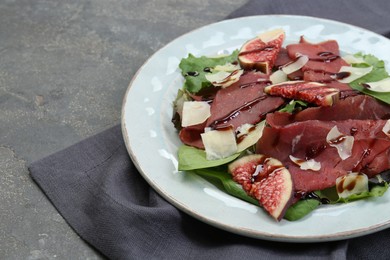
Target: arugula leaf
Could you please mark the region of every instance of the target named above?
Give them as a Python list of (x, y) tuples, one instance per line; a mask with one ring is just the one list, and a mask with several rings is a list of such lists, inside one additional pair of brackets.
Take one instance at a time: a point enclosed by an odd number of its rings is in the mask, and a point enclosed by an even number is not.
[[(205, 68), (213, 68), (218, 65), (223, 65), (227, 63), (231, 63), (237, 60), (239, 50), (235, 50), (231, 55), (218, 57), (205, 57), (207, 56), (196, 57), (190, 53), (187, 58), (181, 60), (179, 67), (182, 72), (182, 74), (185, 78), (184, 88), (190, 92), (195, 93), (199, 92), (203, 88), (212, 86), (210, 82), (205, 78), (206, 73)], [(196, 72), (196, 76), (192, 76), (190, 75)]]
[(280, 108), (279, 112), (284, 112), (293, 113), (297, 111), (298, 110), (303, 110), (301, 109), (307, 107), (307, 103), (303, 101), (299, 100), (291, 100), (290, 102), (281, 109)]
[(221, 159), (217, 160), (206, 160), (206, 151), (192, 147), (187, 145), (183, 145), (179, 147), (178, 154), (178, 169), (183, 171), (213, 167), (225, 164), (237, 158), (241, 153), (237, 153), (226, 158)]
[(199, 169), (191, 171), (193, 172), (208, 179), (208, 180), (212, 182), (216, 180), (220, 183), (213, 183), (217, 186), (220, 186), (217, 184), (221, 184), (224, 189), (228, 194), (248, 202), (253, 204), (259, 206), (259, 204), (257, 200), (249, 196), (242, 188), (242, 186), (235, 182), (232, 178), (230, 174), (229, 174), (225, 171), (219, 171), (211, 169)]
[(389, 93), (377, 92), (371, 91), (368, 89), (363, 87), (361, 83), (371, 82), (375, 82), (383, 79), (389, 77), (389, 75), (386, 70), (384, 61), (379, 59), (373, 55), (363, 55), (362, 53), (358, 53), (354, 55), (359, 58), (363, 58), (364, 62), (365, 63), (353, 64), (354, 67), (365, 67), (372, 66), (373, 68), (371, 72), (366, 75), (362, 77), (357, 79), (349, 84), (350, 87), (363, 93), (369, 95), (382, 101), (386, 103), (390, 104), (390, 97)]
[(314, 210), (321, 204), (319, 200), (315, 199), (305, 199), (299, 201), (288, 208), (284, 216), (284, 218), (290, 221), (294, 221), (298, 220), (307, 215)]

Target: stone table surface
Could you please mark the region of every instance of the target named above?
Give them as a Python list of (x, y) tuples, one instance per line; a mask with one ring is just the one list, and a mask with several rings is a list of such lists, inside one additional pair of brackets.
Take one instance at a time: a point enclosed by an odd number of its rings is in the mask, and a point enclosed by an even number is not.
[(120, 123), (122, 99), (131, 79), (140, 66), (157, 50), (175, 38), (191, 30), (220, 20), (247, 2), (243, 0), (203, 0), (195, 1), (173, 0), (115, 0), (111, 1), (101, 0), (88, 1), (70, 0), (63, 1), (47, 0), (0, 0), (0, 202), (0, 259), (99, 259), (104, 258), (76, 235), (55, 209), (30, 177), (27, 166), (32, 162), (60, 150), (85, 138)]

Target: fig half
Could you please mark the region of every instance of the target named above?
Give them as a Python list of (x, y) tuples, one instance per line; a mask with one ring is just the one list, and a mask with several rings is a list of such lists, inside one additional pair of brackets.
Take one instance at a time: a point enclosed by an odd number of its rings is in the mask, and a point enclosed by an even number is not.
[(331, 106), (338, 101), (339, 97), (339, 90), (337, 89), (328, 87), (326, 84), (316, 82), (300, 81), (288, 81), (276, 84), (265, 87), (264, 92), (270, 95), (279, 96), (290, 99), (301, 100), (306, 102), (315, 104), (319, 106)]
[(262, 72), (266, 74), (270, 74), (285, 38), (285, 32), (281, 29), (278, 29), (266, 32), (246, 42), (241, 48), (238, 56), (238, 60), (242, 68), (246, 70), (252, 70), (254, 69)]
[(259, 203), (275, 220), (280, 221), (283, 217), (288, 207), (292, 204), (293, 194), (293, 181), (290, 173), (282, 164), (279, 160), (260, 154), (255, 154), (242, 157), (239, 159), (231, 163), (228, 167), (229, 172), (232, 174), (234, 180), (239, 183), (248, 194), (258, 200)]

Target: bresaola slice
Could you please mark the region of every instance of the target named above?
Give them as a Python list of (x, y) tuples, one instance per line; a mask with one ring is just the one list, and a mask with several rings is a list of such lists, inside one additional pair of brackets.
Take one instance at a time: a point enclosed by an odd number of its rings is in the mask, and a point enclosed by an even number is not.
[(250, 124), (254, 125), (264, 119), (266, 114), (275, 110), (285, 103), (283, 98), (270, 96), (264, 93), (264, 87), (269, 84), (268, 75), (259, 72), (251, 71), (245, 73), (240, 77), (239, 81), (226, 88), (219, 90), (213, 98), (210, 109), (211, 115), (204, 124), (182, 128), (179, 134), (181, 141), (185, 144), (203, 149), (204, 147), (201, 139), (200, 134), (204, 132), (204, 127), (209, 127), (212, 129), (221, 129), (232, 126), (234, 130), (245, 124)]
[[(335, 88), (341, 91), (341, 97), (344, 97), (356, 94), (348, 85), (337, 81), (348, 75), (344, 74), (340, 74), (339, 72), (342, 66), (351, 66), (345, 60), (341, 58), (338, 43), (334, 40), (330, 40), (318, 43), (311, 43), (305, 40), (303, 36), (298, 44), (291, 44), (286, 47), (287, 54), (291, 60), (300, 55), (304, 55), (309, 57), (309, 61), (304, 65), (300, 71), (294, 73), (294, 75), (289, 75), (290, 80), (298, 79), (323, 83), (327, 84), (331, 88)], [(285, 58), (280, 60), (283, 61), (288, 59)]]
[(255, 124), (261, 121), (267, 113), (272, 112), (282, 105), (284, 102), (283, 98), (270, 96), (264, 93), (264, 89), (269, 83), (268, 75), (258, 72), (251, 71), (243, 74), (238, 82), (231, 85), (230, 87), (219, 90), (211, 105), (211, 117), (208, 118), (206, 126), (213, 128), (222, 128), (231, 125), (236, 129), (240, 126), (247, 123), (251, 124)]
[(382, 119), (390, 119), (390, 106), (372, 97), (364, 95), (358, 95), (356, 96), (352, 96), (338, 101), (335, 105), (327, 107), (311, 107), (304, 109), (304, 110), (294, 114), (276, 112), (275, 115), (267, 118), (267, 123), (271, 125), (286, 125), (291, 123), (310, 120), (331, 121), (337, 121), (351, 119), (355, 119), (364, 120), (369, 119), (373, 120)]
[[(277, 122), (283, 121), (273, 118), (281, 115), (279, 114), (269, 114), (267, 117), (267, 122), (271, 122), (272, 126), (265, 127), (262, 136), (257, 145), (257, 152), (266, 154), (271, 157), (278, 158), (289, 170), (292, 176), (295, 189), (298, 191), (308, 192), (316, 190), (321, 190), (335, 185), (335, 181), (338, 177), (343, 176), (352, 171), (361, 172), (370, 177), (390, 168), (390, 158), (383, 155), (388, 155), (390, 148), (390, 139), (382, 130), (388, 120), (357, 120), (353, 119), (338, 121), (327, 121), (311, 120), (278, 125)], [(327, 141), (326, 138), (330, 131), (335, 125), (344, 136), (353, 136), (354, 139), (351, 156), (345, 159), (340, 158), (336, 148), (331, 146)], [(321, 163), (321, 168), (317, 171), (307, 170), (303, 170), (290, 159), (290, 155), (297, 158), (302, 158), (306, 160), (314, 159), (317, 162)], [(381, 164), (378, 163), (377, 157), (381, 158)], [(339, 142), (344, 141), (340, 135)]]
[[(307, 190), (318, 189), (334, 184), (335, 177), (352, 169), (362, 171), (371, 177), (389, 168), (389, 155), (390, 151), (389, 144), (390, 137), (385, 135), (390, 115), (390, 107), (383, 103), (369, 96), (359, 95), (340, 100), (336, 105), (329, 107), (311, 107), (295, 114), (277, 112), (268, 115), (266, 119), (268, 127), (263, 130), (263, 135), (257, 146), (259, 152), (264, 150), (275, 151), (280, 155), (269, 153), (282, 161), (292, 161), (287, 156), (293, 155), (298, 158), (305, 159), (313, 159), (321, 164), (321, 174), (315, 174), (309, 171), (300, 171), (296, 165), (291, 165), (290, 171), (297, 185), (297, 189)], [(345, 160), (340, 159), (336, 148), (332, 148), (326, 141), (326, 136), (334, 125), (344, 127), (344, 134), (354, 137), (352, 157)], [(300, 156), (292, 153), (301, 149)], [(326, 126), (326, 131), (322, 128)], [(282, 160), (279, 156), (284, 156)]]

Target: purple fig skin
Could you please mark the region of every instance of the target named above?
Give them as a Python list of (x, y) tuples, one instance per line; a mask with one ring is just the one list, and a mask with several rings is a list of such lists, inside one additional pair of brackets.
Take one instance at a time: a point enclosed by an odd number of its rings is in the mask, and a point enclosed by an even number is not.
[(331, 106), (336, 103), (339, 99), (340, 91), (334, 88), (330, 88), (325, 84), (316, 82), (296, 81), (289, 81), (273, 85), (267, 86), (264, 90), (267, 94), (275, 96), (280, 96), (285, 98), (305, 101), (314, 104), (318, 106)]
[(285, 168), (283, 167), (275, 170), (271, 173), (265, 178), (260, 181), (258, 190), (255, 194), (255, 196), (263, 207), (275, 220), (280, 221), (283, 217), (285, 213), (288, 208), (292, 203), (293, 195), (293, 184), (290, 172)]
[(227, 170), (233, 175), (233, 180), (239, 183), (247, 193), (248, 195), (253, 197), (259, 201), (259, 203), (275, 220), (280, 221), (288, 208), (292, 204), (293, 198), (293, 182), (290, 172), (284, 167), (280, 161), (261, 154), (255, 154), (242, 157), (229, 165)]
[[(266, 36), (271, 32), (264, 33), (263, 36), (261, 35), (248, 41), (241, 47), (240, 52), (238, 56), (238, 60), (241, 67), (245, 70), (257, 70), (262, 72), (266, 74), (270, 74), (272, 72), (272, 68), (275, 62), (280, 50), (285, 37), (285, 33), (281, 30), (277, 30), (277, 33), (271, 31), (272, 37), (270, 38)], [(266, 42), (262, 41), (265, 40)]]

